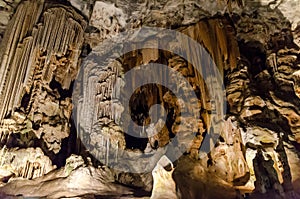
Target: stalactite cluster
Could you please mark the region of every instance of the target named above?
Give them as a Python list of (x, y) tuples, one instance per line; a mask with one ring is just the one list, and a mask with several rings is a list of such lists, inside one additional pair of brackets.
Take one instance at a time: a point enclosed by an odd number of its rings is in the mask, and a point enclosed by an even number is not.
[[(7, 197), (1, 194), (56, 198), (66, 197), (135, 198), (196, 198), (299, 198), (300, 134), (300, 75), (299, 26), (285, 6), (295, 6), (295, 1), (230, 1), (183, 0), (141, 1), (125, 0), (121, 1), (37, 0), (0, 0), (0, 171), (0, 197)], [(133, 35), (120, 39), (121, 31), (129, 32), (145, 26), (167, 28), (182, 33), (190, 38), (171, 36), (165, 33), (142, 32), (141, 38)], [(133, 88), (146, 79), (157, 78), (169, 83), (169, 87), (154, 83), (140, 86), (129, 94), (127, 88)], [(143, 71), (145, 66), (153, 66), (153, 70), (146, 76), (137, 73), (129, 78), (125, 75), (134, 70)], [(183, 80), (175, 74), (170, 75), (164, 70), (156, 70), (154, 66), (160, 64), (179, 73)], [(148, 159), (159, 155), (164, 149), (169, 149), (161, 159)], [(138, 168), (145, 173), (126, 172), (128, 168)], [(191, 42), (196, 42), (204, 48), (196, 51)], [(188, 59), (171, 51), (176, 49), (183, 53)], [(219, 81), (224, 82), (224, 89), (219, 87)], [(123, 102), (129, 96), (128, 104)], [(161, 45), (170, 50), (160, 49)], [(155, 109), (159, 104), (163, 109)], [(177, 153), (182, 155), (174, 159)]]
[[(15, 135), (12, 139), (14, 143), (9, 143), (10, 147), (30, 146), (34, 147), (39, 146), (49, 155), (54, 152), (56, 154), (60, 151), (62, 139), (67, 138), (70, 133), (70, 119), (72, 107), (70, 97), (70, 91), (71, 83), (77, 75), (79, 58), (84, 37), (83, 36), (86, 23), (82, 16), (76, 13), (72, 8), (62, 5), (48, 4), (43, 1), (24, 1), (18, 7), (6, 31), (3, 41), (4, 47), (0, 55), (2, 61), (0, 77), (1, 85), (0, 89), (1, 95), (1, 109), (0, 113), (1, 123), (1, 131), (6, 134)], [(40, 139), (41, 143), (29, 139), (27, 143), (21, 143), (24, 134), (30, 134), (33, 139)], [(51, 118), (56, 118), (55, 123)]]
[[(16, 149), (9, 149), (5, 147), (3, 147), (0, 152), (0, 166), (3, 171), (5, 167), (11, 174), (9, 177), (15, 176), (13, 177), (20, 177), (29, 179), (33, 179), (44, 175), (55, 169), (55, 168), (52, 164), (51, 160), (46, 156), (44, 154), (41, 150), (42, 149), (35, 149), (31, 148), (15, 150)], [(0, 174), (1, 179), (4, 180), (6, 176), (3, 176)]]
[[(200, 71), (178, 55), (173, 55), (158, 49), (147, 48), (149, 44), (158, 45), (156, 39), (143, 41), (142, 49), (128, 53), (108, 64), (108, 60), (97, 64), (97, 60), (103, 60), (99, 52), (89, 56), (94, 59), (89, 59), (85, 62), (82, 77), (83, 92), (76, 102), (78, 102), (77, 117), (82, 118), (77, 125), (77, 129), (84, 129), (79, 131), (81, 137), (85, 138), (84, 142), (89, 144), (92, 151), (103, 164), (115, 160), (109, 160), (108, 157), (118, 159), (118, 149), (123, 150), (137, 149), (144, 153), (148, 153), (160, 147), (164, 147), (172, 140), (172, 136), (180, 135), (179, 143), (186, 144), (190, 143), (189, 136), (195, 134), (192, 144), (187, 151), (193, 159), (199, 160), (199, 152), (204, 136), (211, 131), (211, 120), (215, 123), (222, 122), (224, 115), (220, 112), (223, 108), (221, 99), (217, 98), (217, 94), (208, 92), (207, 85), (199, 73), (219, 73), (223, 74), (227, 71), (236, 70), (239, 51), (237, 42), (234, 38), (234, 30), (226, 19), (212, 19), (210, 20), (203, 20), (192, 26), (180, 29), (180, 31), (202, 44), (216, 61), (217, 69), (212, 70), (204, 66), (200, 66)], [(150, 85), (138, 88), (132, 95), (130, 107), (131, 111), (131, 118), (127, 118), (123, 113), (124, 107), (112, 97), (121, 95), (125, 84), (132, 84), (132, 88), (140, 80), (140, 76), (133, 76), (129, 83), (122, 79), (125, 73), (133, 68), (152, 63), (168, 62), (168, 66), (179, 72), (184, 78), (188, 79), (190, 86), (176, 79), (177, 85), (171, 85), (170, 88), (165, 88), (160, 85)], [(228, 126), (225, 141), (229, 139), (227, 134), (238, 137), (233, 140), (224, 143), (225, 150), (229, 155), (224, 159), (232, 159), (232, 171), (225, 174), (220, 173), (220, 177), (231, 183), (242, 184), (246, 182), (249, 176), (249, 172), (244, 157), (240, 132), (232, 132)], [(149, 110), (151, 106), (158, 103), (165, 107), (168, 122), (165, 127), (161, 120), (149, 126)], [(129, 125), (128, 129), (137, 135), (145, 133), (156, 134), (147, 141), (137, 140), (137, 144), (131, 144), (129, 140), (134, 138), (126, 136), (125, 129), (118, 128), (118, 122), (119, 118), (125, 123)], [(197, 94), (197, 98), (192, 98), (186, 103), (184, 98), (178, 98), (169, 92), (167, 89), (184, 90), (189, 86), (193, 87), (193, 92)], [(217, 162), (224, 157), (217, 152), (220, 148), (211, 153), (211, 157), (216, 163), (211, 169), (221, 170), (231, 164), (229, 160), (225, 160), (224, 166), (220, 166)], [(201, 118), (181, 117), (179, 107), (183, 104), (189, 105), (182, 110), (193, 112)], [(192, 57), (202, 57), (192, 50), (186, 41), (179, 41), (184, 44), (182, 50)], [(145, 127), (143, 132), (136, 132), (129, 121), (133, 119)], [(212, 74), (206, 81), (211, 81), (210, 85), (217, 85)], [(166, 82), (168, 78), (165, 73), (158, 74)], [(206, 31), (212, 31), (216, 35), (208, 36)], [(196, 64), (202, 65), (198, 60), (194, 60)], [(217, 90), (212, 86), (211, 91)], [(233, 147), (226, 148), (231, 145), (235, 143)], [(222, 129), (213, 129), (217, 132)], [(178, 46), (173, 42), (174, 48)], [(92, 132), (88, 134), (87, 129)], [(130, 44), (138, 46), (140, 44)], [(162, 113), (154, 113), (160, 115)], [(158, 131), (155, 129), (163, 129)]]

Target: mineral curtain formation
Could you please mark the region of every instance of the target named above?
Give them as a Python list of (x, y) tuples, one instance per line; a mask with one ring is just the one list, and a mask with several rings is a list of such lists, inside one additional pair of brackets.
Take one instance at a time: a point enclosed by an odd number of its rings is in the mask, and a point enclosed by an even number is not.
[[(60, 151), (62, 139), (68, 137), (70, 133), (70, 118), (72, 108), (69, 91), (72, 82), (75, 78), (78, 70), (78, 61), (84, 39), (84, 30), (86, 26), (86, 22), (82, 16), (76, 12), (70, 7), (59, 4), (45, 3), (42, 1), (24, 1), (19, 5), (8, 26), (2, 42), (1, 59), (1, 111), (0, 115), (2, 127), (1, 131), (3, 136), (17, 131), (23, 134), (31, 134), (38, 139), (43, 141), (44, 146), (47, 151), (56, 154)], [(11, 145), (26, 147), (35, 146), (35, 143), (31, 145), (29, 139), (27, 143), (21, 139), (11, 138), (12, 141)], [(7, 141), (12, 135), (7, 135)]]
[[(0, 0), (0, 181), (0, 198), (16, 196), (59, 198), (63, 197), (104, 198), (178, 198), (189, 199), (212, 198), (299, 198), (300, 180), (300, 115), (300, 85), (299, 14), (291, 11), (300, 8), (299, 0), (283, 1), (212, 1), (204, 0), (148, 1), (40, 0)], [(181, 47), (188, 57), (201, 66), (199, 59), (203, 53), (195, 51), (187, 41), (181, 41), (181, 46), (164, 34), (149, 37), (142, 41), (143, 47), (123, 54), (109, 63), (109, 58), (115, 58), (114, 43), (104, 43), (109, 39), (113, 40), (118, 34), (142, 27), (158, 27), (174, 30), (183, 34), (202, 45), (216, 65), (215, 70), (202, 65), (202, 70), (220, 74), (224, 87), (225, 102), (209, 91), (214, 89), (216, 78), (212, 76), (205, 80), (186, 59), (169, 51), (148, 46), (159, 46), (162, 41), (174, 49)], [(158, 84), (151, 84), (140, 87), (132, 93), (128, 107), (113, 99), (112, 95), (122, 95), (124, 85), (134, 85), (141, 77), (135, 76), (125, 82), (124, 76), (130, 69), (149, 64), (163, 64), (181, 74), (189, 83), (180, 82), (172, 89), (185, 91), (190, 86), (196, 97), (186, 101), (172, 93), (170, 89)], [(170, 154), (179, 152), (187, 140), (177, 138), (183, 135), (193, 136), (191, 143), (180, 158), (171, 163), (167, 154), (157, 162), (149, 162), (148, 158), (136, 160), (136, 156), (153, 155), (172, 142), (179, 143)], [(124, 167), (152, 168), (150, 172), (132, 173), (106, 166), (111, 161)], [(163, 104), (164, 110), (153, 114), (165, 116), (166, 121), (159, 120), (154, 122), (150, 120), (150, 107), (156, 104)], [(197, 119), (184, 117), (180, 110), (182, 105), (200, 115)], [(133, 136), (156, 131), (156, 135), (141, 139)], [(131, 132), (129, 136), (119, 124), (124, 120)], [(166, 81), (171, 78), (160, 72), (156, 74)], [(132, 123), (144, 126), (142, 131), (137, 131)], [(130, 117), (123, 116), (125, 108), (130, 108)], [(209, 149), (209, 153), (202, 153), (201, 146)], [(222, 123), (221, 128), (214, 128), (216, 123)], [(128, 155), (124, 151), (134, 153), (135, 157)], [(133, 49), (139, 45), (131, 43)], [(220, 109), (227, 111), (220, 115)], [(120, 161), (122, 156), (128, 161)]]

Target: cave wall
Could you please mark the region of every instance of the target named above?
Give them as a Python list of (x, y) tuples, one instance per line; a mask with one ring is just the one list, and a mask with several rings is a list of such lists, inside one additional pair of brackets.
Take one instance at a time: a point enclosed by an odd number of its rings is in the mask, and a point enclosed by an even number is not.
[[(65, 165), (67, 157), (74, 153), (82, 155), (86, 161), (97, 167), (112, 161), (122, 164), (119, 159), (124, 149), (140, 154), (158, 150), (168, 144), (174, 135), (196, 133), (191, 146), (186, 150), (185, 154), (174, 173), (173, 177), (183, 198), (202, 198), (201, 191), (206, 193), (206, 197), (217, 198), (213, 190), (215, 185), (227, 187), (224, 191), (230, 198), (248, 191), (255, 198), (272, 195), (286, 198), (297, 197), (299, 185), (299, 127), (300, 123), (299, 112), (299, 34), (296, 14), (287, 13), (288, 3), (276, 4), (269, 2), (231, 2), (227, 5), (225, 1), (116, 1), (112, 2), (92, 1), (27, 1), (1, 2), (1, 8), (6, 9), (0, 24), (1, 44), (0, 58), (1, 62), (0, 73), (1, 167), (3, 184), (13, 177), (36, 178)], [(121, 116), (124, 109), (120, 103), (111, 99), (115, 86), (122, 88), (122, 79), (127, 71), (140, 64), (159, 63), (165, 64), (179, 72), (187, 79), (194, 91), (198, 96), (189, 103), (189, 109), (202, 113), (198, 119), (183, 118), (176, 114), (180, 101), (161, 86), (143, 87), (133, 95), (132, 116), (138, 122), (146, 124), (149, 119), (147, 113), (152, 104), (163, 103), (170, 121), (167, 126), (162, 128), (158, 121), (153, 128), (162, 129), (159, 134), (138, 144), (118, 126), (119, 120), (130, 120)], [(111, 44), (97, 48), (100, 42), (113, 38), (122, 31), (145, 26), (169, 28), (178, 31), (201, 43), (211, 56), (224, 80), (227, 104), (223, 104), (209, 92), (206, 84), (191, 64), (178, 55), (156, 49), (148, 49), (146, 44), (157, 45), (158, 40), (150, 39), (144, 42), (143, 49), (133, 51), (110, 63), (106, 62), (97, 63), (97, 57), (101, 57), (101, 53), (114, 51)], [(126, 173), (115, 173), (112, 180), (125, 185), (134, 185), (151, 192), (151, 172), (144, 175), (134, 175)], [(213, 125), (212, 121), (216, 122), (220, 121), (224, 122), (222, 129), (215, 129), (221, 136), (216, 143), (209, 146), (213, 150), (205, 156), (199, 151), (205, 138)], [(184, 49), (190, 57), (198, 57), (186, 42)], [(75, 79), (89, 89), (81, 89), (73, 85)], [(225, 105), (227, 109), (225, 115), (216, 115), (215, 110), (223, 109)], [(71, 115), (74, 106), (73, 117), (81, 118), (79, 122), (72, 124)], [(70, 162), (79, 162), (81, 166), (85, 164), (80, 158)], [(139, 81), (139, 77), (134, 77), (131, 83)], [(5, 192), (12, 194), (8, 184)], [(201, 190), (191, 184), (200, 184)], [(89, 55), (95, 59), (85, 60)], [(175, 109), (175, 115), (171, 114), (171, 109)], [(71, 165), (74, 171), (79, 167)], [(190, 129), (192, 124), (196, 124), (194, 129)], [(25, 189), (19, 192), (28, 194)], [(207, 185), (202, 182), (207, 179)], [(140, 106), (146, 106), (145, 110)]]
[(45, 154), (50, 157), (54, 164), (61, 165), (63, 161), (59, 159), (69, 153), (71, 149), (67, 149), (61, 150), (63, 140), (70, 137), (70, 120), (72, 108), (71, 99), (71, 82), (75, 79), (78, 69), (78, 63), (84, 38), (83, 35), (86, 24), (85, 19), (71, 7), (60, 4), (46, 3), (42, 1), (23, 1), (18, 7), (6, 30), (2, 43), (1, 58), (1, 118), (1, 135), (2, 145), (11, 148), (22, 147), (20, 148), (38, 147), (42, 148)]

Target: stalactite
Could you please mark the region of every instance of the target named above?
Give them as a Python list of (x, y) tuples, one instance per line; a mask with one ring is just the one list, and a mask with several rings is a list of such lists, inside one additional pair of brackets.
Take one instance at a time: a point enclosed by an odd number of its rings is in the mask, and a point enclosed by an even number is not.
[[(15, 107), (20, 106), (22, 95), (28, 92), (32, 82), (35, 65), (35, 61), (38, 55), (37, 51), (40, 49), (46, 53), (46, 66), (43, 76), (46, 83), (50, 83), (53, 73), (56, 73), (56, 78), (60, 81), (64, 88), (68, 88), (70, 84), (70, 78), (60, 78), (61, 75), (65, 76), (54, 71), (57, 68), (50, 64), (56, 61), (52, 58), (53, 54), (66, 54), (66, 50), (62, 53), (58, 52), (59, 47), (61, 44), (64, 48), (72, 46), (75, 46), (74, 53), (71, 53), (71, 57), (70, 63), (76, 65), (71, 67), (67, 72), (72, 73), (71, 79), (74, 79), (76, 74), (73, 70), (77, 70), (78, 51), (83, 41), (83, 30), (86, 25), (84, 21), (79, 24), (79, 17), (68, 11), (63, 7), (51, 8), (43, 13), (43, 23), (39, 23), (36, 28), (34, 26), (37, 22), (41, 14), (43, 7), (43, 1), (26, 1), (20, 5), (13, 19), (12, 25), (8, 29), (5, 38), (7, 42), (6, 50), (4, 52), (0, 57), (2, 58), (1, 69), (0, 85), (1, 101), (0, 120), (10, 111)], [(73, 34), (73, 38), (69, 39), (70, 35), (64, 34), (66, 43), (61, 41), (59, 38), (49, 36), (53, 33), (57, 36), (62, 36), (64, 31), (71, 26), (71, 30), (76, 29), (77, 33), (76, 38)], [(11, 95), (7, 93), (11, 91)], [(27, 36), (31, 34), (33, 36)]]
[[(33, 29), (33, 27), (37, 20), (41, 11), (42, 7), (42, 1), (26, 1), (20, 5), (17, 11), (12, 20), (12, 25), (10, 26), (12, 34), (6, 33), (4, 39), (7, 43), (6, 49), (1, 53), (0, 57), (2, 61), (0, 71), (0, 89), (1, 97), (0, 108), (1, 106), (0, 115), (0, 121), (4, 117), (7, 111), (12, 109), (15, 99), (20, 98), (20, 96), (15, 96), (16, 91), (13, 91), (14, 96), (10, 94), (11, 90), (18, 89), (21, 88), (16, 88), (11, 85), (14, 82), (10, 80), (17, 80), (22, 81), (20, 75), (23, 73), (24, 67), (19, 67), (19, 65), (12, 65), (17, 62), (15, 60), (25, 61), (31, 56), (22, 56), (23, 51), (25, 55), (29, 47), (26, 43), (33, 38), (29, 38), (24, 40), (23, 49), (22, 53), (18, 54), (18, 46), (23, 40)], [(19, 84), (19, 81), (14, 83)], [(19, 57), (15, 56), (19, 55)], [(23, 64), (20, 65), (23, 66)], [(10, 105), (7, 104), (10, 103)]]
[[(44, 6), (37, 6), (33, 0), (24, 1), (16, 12), (16, 16), (9, 27), (5, 38), (9, 43), (4, 49), (3, 62), (0, 69), (0, 105), (7, 108), (0, 111), (0, 120), (16, 113), (20, 108), (20, 103), (24, 99), (26, 118), (30, 128), (21, 131), (33, 133), (50, 148), (50, 154), (58, 152), (52, 148), (69, 135), (69, 123), (65, 122), (70, 119), (70, 109), (62, 106), (65, 94), (61, 94), (62, 89), (68, 90), (77, 73), (81, 45), (84, 39), (93, 48), (97, 42), (91, 40), (92, 34), (99, 36), (95, 41), (101, 41), (119, 32), (123, 26), (121, 20), (126, 20), (128, 26), (150, 25), (177, 28), (202, 45), (211, 56), (203, 57), (204, 52), (191, 49), (187, 40), (178, 41), (184, 45), (182, 50), (193, 62), (194, 66), (169, 53), (147, 48), (150, 43), (157, 45), (156, 40), (143, 41), (144, 47), (120, 58), (120, 72), (115, 65), (108, 65), (104, 62), (96, 63), (97, 59), (92, 58), (84, 69), (82, 95), (78, 106), (77, 119), (78, 138), (89, 136), (93, 148), (102, 163), (118, 162), (118, 151), (127, 147), (124, 140), (125, 134), (118, 124), (124, 108), (115, 98), (121, 97), (124, 73), (136, 66), (153, 62), (166, 62), (188, 80), (190, 85), (180, 81), (169, 90), (185, 93), (186, 87), (191, 86), (199, 98), (188, 100), (171, 96), (169, 100), (162, 86), (150, 85), (149, 90), (137, 89), (133, 97), (132, 109), (138, 110), (140, 104), (146, 104), (147, 108), (158, 102), (167, 107), (169, 128), (152, 136), (161, 148), (171, 140), (169, 135), (197, 133), (191, 148), (187, 151), (194, 160), (187, 164), (198, 163), (198, 152), (203, 140), (202, 133), (223, 132), (216, 144), (211, 133), (209, 143), (214, 150), (209, 154), (211, 162), (208, 169), (213, 174), (234, 185), (243, 185), (247, 182), (248, 169), (244, 159), (242, 134), (250, 134), (234, 127), (233, 123), (243, 123), (248, 130), (247, 121), (251, 120), (251, 124), (269, 122), (269, 115), (265, 115), (270, 109), (276, 125), (270, 124), (271, 128), (282, 128), (294, 134), (287, 136), (288, 153), (294, 153), (292, 144), (299, 140), (299, 132), (297, 101), (290, 95), (294, 90), (298, 93), (298, 64), (299, 53), (294, 51), (294, 55), (282, 60), (279, 51), (270, 55), (267, 51), (269, 68), (260, 71), (256, 78), (260, 80), (259, 85), (276, 84), (264, 90), (258, 86), (251, 85), (257, 83), (248, 73), (251, 65), (237, 65), (237, 60), (248, 62), (252, 60), (243, 60), (245, 55), (240, 56), (236, 37), (241, 42), (248, 40), (260, 40), (250, 36), (257, 27), (250, 27), (257, 22), (247, 21), (246, 27), (236, 23), (244, 18), (255, 18), (259, 23), (259, 31), (264, 30), (263, 26), (267, 26), (266, 35), (276, 28), (268, 27), (268, 23), (261, 23), (260, 8), (252, 12), (246, 9), (241, 13), (222, 17), (223, 10), (216, 15), (216, 10), (203, 12), (210, 3), (165, 1), (147, 2), (146, 11), (141, 18), (136, 19), (138, 11), (132, 13), (131, 2), (128, 3), (129, 18), (125, 17), (122, 8), (111, 4), (98, 1), (94, 4), (93, 18), (89, 23), (91, 29), (95, 29), (97, 33), (84, 32), (85, 20), (76, 14), (70, 6), (55, 4), (50, 1)], [(218, 93), (221, 89), (216, 87), (218, 79), (214, 78), (218, 72), (222, 75), (227, 74), (229, 80), (226, 84), (228, 91), (229, 115), (235, 115), (234, 121), (227, 120), (223, 129), (217, 129), (215, 124), (222, 123), (224, 104)], [(26, 178), (35, 178), (46, 173), (46, 165), (31, 158), (23, 158), (27, 161), (17, 166), (18, 170), (17, 175)], [(261, 175), (257, 175), (257, 181), (274, 179), (270, 159), (276, 157), (273, 142), (263, 140), (259, 145), (267, 145), (272, 157), (266, 161), (258, 153), (255, 166), (259, 167), (260, 161), (273, 179)], [(1, 145), (6, 145), (18, 129), (11, 128), (20, 124), (9, 124), (6, 118), (1, 124), (0, 133)], [(289, 103), (278, 100), (273, 92), (273, 88), (280, 89), (280, 94), (284, 93)], [(144, 135), (145, 118), (148, 113), (139, 113), (135, 116), (143, 125), (142, 131), (136, 132)], [(183, 107), (182, 113), (190, 112), (197, 116), (201, 113), (200, 118), (185, 118), (178, 107)], [(134, 86), (142, 80), (138, 74), (126, 83)], [(291, 176), (286, 163), (283, 175), (289, 184)], [(264, 93), (263, 99), (249, 99), (253, 93)], [(162, 73), (157, 73), (165, 82), (177, 76), (167, 77)], [(283, 162), (287, 162), (286, 154), (277, 148)], [(286, 33), (279, 33), (285, 40), (284, 45), (290, 41)], [(269, 12), (272, 22), (278, 22), (276, 16)], [(155, 124), (151, 124), (154, 130), (159, 128), (162, 122)], [(27, 12), (27, 4), (33, 7), (32, 14)], [(279, 41), (272, 41), (269, 47), (283, 41), (280, 37)], [(239, 29), (245, 29), (247, 37), (242, 36)], [(184, 144), (188, 141), (181, 137), (178, 144)], [(228, 0), (228, 8), (231, 12), (232, 0)], [(0, 155), (0, 164), (9, 152), (5, 151), (4, 158)], [(157, 119), (160, 114), (153, 109), (153, 114)], [(172, 183), (172, 176), (168, 175), (167, 182)], [(217, 68), (208, 63), (213, 59)], [(38, 131), (31, 128), (41, 125)], [(65, 102), (65, 106), (70, 106), (70, 102)], [(106, 14), (107, 6), (111, 12)], [(198, 73), (193, 67), (200, 68)], [(38, 14), (42, 9), (44, 15)], [(280, 192), (279, 185), (275, 190)], [(280, 123), (288, 123), (286, 127)], [(274, 10), (275, 15), (281, 15)], [(113, 86), (121, 87), (115, 90)], [(135, 50), (138, 45), (133, 44)], [(149, 79), (156, 77), (149, 75)], [(139, 21), (133, 23), (132, 19)], [(8, 93), (12, 96), (5, 97)], [(148, 155), (153, 155), (153, 150)], [(33, 25), (29, 29), (25, 27)], [(98, 56), (96, 51), (93, 55)], [(10, 54), (8, 48), (12, 49)], [(235, 31), (239, 31), (237, 36)], [(292, 71), (292, 76), (288, 75)], [(97, 135), (99, 131), (102, 135)]]
[[(1, 150), (0, 159), (0, 167), (4, 168), (5, 167), (10, 167), (12, 172), (17, 176), (15, 177), (21, 177), (29, 179), (33, 179), (42, 176), (55, 168), (56, 167), (53, 167), (49, 158), (45, 156), (41, 150), (42, 149), (36, 149), (30, 148), (17, 150), (13, 149), (8, 149), (4, 146)], [(19, 158), (22, 157), (22, 159)]]
[[(147, 41), (146, 41), (144, 45), (141, 54), (142, 52), (142, 56), (143, 64), (145, 64), (145, 65), (151, 62), (151, 61), (154, 62), (158, 60), (159, 58), (159, 53), (157, 48), (152, 49), (146, 48), (150, 45), (151, 46), (158, 46), (158, 41), (154, 40), (149, 40)], [(140, 64), (138, 63), (137, 63), (138, 65)]]
[[(226, 20), (218, 19), (213, 19), (206, 21), (201, 21), (196, 24), (185, 29), (182, 32), (200, 43), (202, 43), (211, 55), (217, 66), (219, 71), (215, 70), (212, 65), (203, 67), (200, 63), (210, 63), (210, 61), (204, 61), (204, 59), (209, 59), (209, 57), (202, 57), (202, 53), (198, 52), (193, 49), (189, 49), (188, 41), (181, 41), (181, 43), (186, 44), (183, 50), (187, 52), (185, 53), (192, 58), (194, 63), (198, 66), (199, 72), (205, 76), (200, 77), (198, 71), (194, 70), (193, 72), (195, 75), (195, 81), (200, 88), (202, 108), (205, 110), (202, 114), (203, 119), (207, 129), (210, 129), (210, 121), (211, 116), (207, 113), (211, 111), (211, 102), (215, 102), (217, 105), (224, 103), (219, 101), (220, 100), (216, 93), (209, 93), (207, 86), (211, 86), (209, 88), (210, 91), (216, 91), (221, 88), (215, 88), (212, 86), (217, 85), (212, 82), (216, 80), (214, 80), (209, 78), (208, 74), (212, 74), (211, 75), (219, 73), (223, 76), (224, 69), (225, 70), (236, 68), (236, 60), (239, 55), (237, 50), (238, 48), (237, 43), (235, 39), (233, 39), (233, 34)], [(218, 110), (219, 112), (215, 115), (218, 117), (217, 122), (224, 117), (220, 112), (224, 108), (220, 106)], [(230, 60), (230, 56), (235, 56), (235, 59)], [(207, 33), (208, 30), (211, 30), (212, 34)]]
[[(28, 119), (37, 122), (43, 118), (39, 115), (54, 116), (59, 116), (60, 121), (69, 121), (70, 109), (71, 102), (66, 100), (66, 103), (59, 103), (60, 94), (58, 90), (52, 90), (51, 86), (57, 82), (66, 90), (70, 89), (71, 81), (76, 78), (78, 67), (78, 61), (80, 54), (80, 49), (84, 39), (83, 36), (86, 25), (85, 19), (68, 6), (56, 4), (54, 5), (48, 3), (46, 7), (43, 0), (36, 1), (31, 0), (21, 2), (5, 34), (5, 46), (0, 56), (1, 60), (0, 75), (0, 116), (1, 130), (6, 128), (4, 118), (20, 110), (26, 112)], [(54, 132), (58, 135), (54, 143), (49, 137), (54, 136), (52, 130), (53, 126), (43, 124), (40, 130), (32, 129), (32, 133), (36, 133), (38, 137), (44, 139), (45, 145), (50, 148), (44, 149), (49, 152), (52, 150), (58, 153), (62, 139), (69, 136), (69, 124), (65, 122), (61, 122)], [(6, 136), (6, 134), (0, 137), (4, 145), (13, 138), (11, 135)], [(33, 165), (32, 177), (38, 175), (35, 170), (39, 166)], [(11, 132), (18, 134), (19, 129), (15, 128)], [(55, 104), (59, 104), (60, 110), (60, 114), (57, 110)], [(21, 104), (24, 96), (25, 98), (25, 104)], [(41, 129), (43, 129), (43, 135), (41, 136)], [(43, 114), (39, 111), (47, 111)]]

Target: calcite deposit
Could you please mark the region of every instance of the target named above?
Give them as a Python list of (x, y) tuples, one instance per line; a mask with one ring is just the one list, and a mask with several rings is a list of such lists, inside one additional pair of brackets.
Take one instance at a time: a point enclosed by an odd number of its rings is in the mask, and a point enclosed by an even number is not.
[[(256, 0), (251, 1), (235, 0), (154, 0), (113, 0), (0, 0), (0, 198), (26, 197), (69, 198), (180, 198), (184, 199), (217, 198), (300, 198), (300, 34), (299, 0), (282, 1)], [(152, 82), (143, 86), (139, 82)], [(197, 43), (201, 48), (197, 49), (193, 43)], [(150, 80), (162, 80), (157, 83)], [(171, 30), (177, 34), (169, 34)]]

